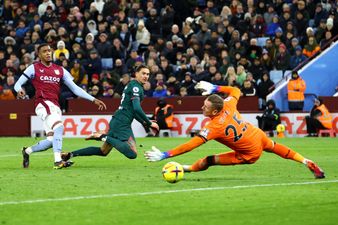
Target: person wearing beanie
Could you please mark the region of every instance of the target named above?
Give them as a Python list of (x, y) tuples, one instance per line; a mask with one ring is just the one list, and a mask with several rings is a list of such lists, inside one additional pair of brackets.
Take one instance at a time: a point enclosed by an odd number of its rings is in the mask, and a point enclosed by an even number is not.
[(290, 55), (284, 43), (281, 43), (278, 48), (278, 52), (277, 53), (274, 61), (275, 67), (278, 70), (289, 70), (290, 68)]
[(304, 104), (304, 93), (306, 89), (306, 84), (304, 80), (300, 77), (297, 71), (293, 71), (292, 74), (292, 76), (288, 83), (287, 87), (288, 91), (288, 104), (289, 110), (303, 110)]
[(272, 100), (267, 101), (266, 105), (266, 109), (264, 111), (262, 116), (257, 116), (256, 118), (258, 121), (259, 128), (263, 130), (264, 131), (268, 131), (270, 136), (273, 137), (273, 133), (272, 131), (276, 130), (277, 125), (281, 123), (280, 116), (280, 109), (276, 107), (276, 105), (275, 101), (271, 99)]
[(68, 60), (70, 55), (69, 50), (67, 49), (64, 41), (61, 40), (57, 42), (57, 48), (54, 52), (53, 57), (53, 61), (55, 61), (59, 59), (61, 53), (63, 53), (66, 59)]
[(308, 58), (304, 55), (303, 55), (301, 46), (297, 45), (295, 49), (295, 53), (292, 57), (291, 55), (290, 64), (291, 69), (294, 69), (295, 68), (307, 59)]

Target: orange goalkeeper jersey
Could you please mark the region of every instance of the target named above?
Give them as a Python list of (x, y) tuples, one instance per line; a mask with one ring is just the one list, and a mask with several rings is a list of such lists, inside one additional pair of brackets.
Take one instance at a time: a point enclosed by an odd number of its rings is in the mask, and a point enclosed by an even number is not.
[(221, 86), (218, 91), (229, 94), (229, 96), (224, 101), (223, 109), (220, 114), (214, 117), (203, 127), (198, 136), (183, 144), (178, 146), (167, 152), (170, 157), (182, 154), (191, 150), (210, 140), (215, 140), (227, 146), (237, 152), (240, 153), (245, 160), (249, 160), (256, 157), (259, 157), (264, 147), (271, 145), (268, 139), (263, 131), (249, 123), (242, 120), (242, 116), (237, 110), (237, 105), (240, 94), (239, 89), (225, 86)]
[(200, 131), (199, 136), (205, 140), (203, 141), (215, 140), (225, 145), (234, 150), (245, 154), (251, 152), (252, 149), (256, 149), (257, 145), (259, 141), (258, 136), (262, 134), (259, 129), (255, 127), (251, 124), (247, 122), (243, 121), (241, 114), (237, 110), (237, 104), (238, 100), (234, 96), (230, 96), (224, 100), (224, 105), (223, 109), (219, 115), (211, 119), (211, 121)]

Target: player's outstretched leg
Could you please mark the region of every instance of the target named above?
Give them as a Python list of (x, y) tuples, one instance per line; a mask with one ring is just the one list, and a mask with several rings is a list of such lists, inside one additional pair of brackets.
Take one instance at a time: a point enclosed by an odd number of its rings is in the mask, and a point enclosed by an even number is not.
[(324, 172), (313, 162), (310, 160), (305, 158), (301, 155), (293, 150), (281, 144), (277, 143), (275, 143), (273, 149), (271, 150), (266, 150), (264, 151), (272, 152), (278, 155), (283, 158), (288, 159), (294, 160), (294, 161), (302, 163), (307, 166), (317, 179), (325, 178)]
[(135, 140), (131, 137), (127, 140), (129, 141), (122, 141), (115, 138), (113, 138), (109, 136), (107, 136), (107, 138), (106, 142), (108, 143), (115, 148), (121, 153), (130, 159), (135, 159), (137, 156), (137, 152)]
[(249, 162), (245, 161), (245, 160), (238, 156), (237, 157), (235, 152), (226, 152), (228, 153), (224, 153), (216, 155), (208, 156), (204, 158), (200, 159), (190, 166), (188, 165), (184, 165), (183, 167), (185, 172), (195, 172), (202, 171), (207, 169), (211, 166), (218, 165), (224, 165), (222, 166), (241, 164), (248, 163), (252, 163), (255, 161)]
[(106, 139), (106, 137), (107, 135), (103, 133), (99, 132), (92, 132), (89, 136), (84, 139), (87, 140), (92, 140), (101, 141), (105, 141)]
[(310, 160), (309, 161), (308, 159), (306, 164), (308, 168), (314, 175), (316, 179), (320, 179), (325, 178), (325, 176), (324, 172), (320, 167)]

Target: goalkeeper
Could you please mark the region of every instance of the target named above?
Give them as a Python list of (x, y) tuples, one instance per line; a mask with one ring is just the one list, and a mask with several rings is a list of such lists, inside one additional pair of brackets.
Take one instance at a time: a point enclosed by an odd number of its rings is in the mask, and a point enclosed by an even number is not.
[[(151, 151), (145, 151), (145, 156), (150, 162), (158, 161), (188, 152), (194, 149), (210, 140), (215, 140), (225, 145), (234, 151), (208, 156), (198, 160), (191, 165), (184, 165), (183, 167), (185, 172), (196, 172), (205, 170), (214, 165), (224, 165), (251, 164), (256, 162), (264, 151), (274, 153), (285, 159), (290, 159), (303, 164), (314, 174), (315, 178), (325, 178), (324, 173), (315, 163), (289, 148), (268, 138), (262, 130), (242, 120), (242, 117), (237, 110), (237, 103), (240, 96), (240, 89), (228, 86), (218, 86), (201, 80), (195, 87), (203, 91), (202, 95), (211, 95), (207, 97), (202, 107), (203, 115), (212, 119), (198, 134), (189, 141), (174, 148), (166, 152), (162, 152), (153, 146)], [(220, 92), (228, 95), (227, 99), (223, 99), (218, 95), (212, 94), (216, 92)]]
[(96, 132), (89, 136), (86, 140), (96, 140), (105, 142), (101, 147), (89, 147), (71, 152), (66, 152), (62, 153), (63, 160), (69, 159), (73, 157), (82, 156), (89, 156), (93, 155), (104, 156), (108, 155), (110, 151), (114, 148), (130, 159), (135, 159), (137, 156), (136, 142), (132, 130), (131, 125), (134, 118), (147, 127), (150, 127), (158, 131), (159, 129), (157, 123), (151, 122), (143, 111), (140, 104), (144, 97), (143, 84), (148, 81), (150, 72), (148, 68), (144, 65), (141, 65), (136, 68), (135, 77), (126, 87), (123, 92), (121, 102), (119, 107), (112, 117), (109, 124), (109, 130), (107, 134), (104, 134)]

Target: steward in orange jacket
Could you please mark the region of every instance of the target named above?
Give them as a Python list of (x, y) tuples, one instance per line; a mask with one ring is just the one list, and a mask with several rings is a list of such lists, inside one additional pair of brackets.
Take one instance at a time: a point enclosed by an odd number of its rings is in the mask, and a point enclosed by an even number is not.
[(311, 109), (310, 116), (306, 116), (305, 118), (307, 127), (307, 131), (308, 133), (307, 137), (314, 137), (318, 136), (316, 132), (320, 129), (332, 129), (332, 116), (324, 104), (322, 99), (315, 99), (313, 108)]
[(287, 88), (288, 88), (288, 102), (289, 110), (303, 110), (304, 104), (304, 94), (306, 87), (305, 81), (298, 75), (297, 71), (293, 71), (292, 74), (292, 78), (289, 80)]

